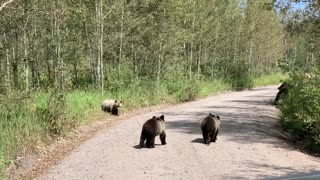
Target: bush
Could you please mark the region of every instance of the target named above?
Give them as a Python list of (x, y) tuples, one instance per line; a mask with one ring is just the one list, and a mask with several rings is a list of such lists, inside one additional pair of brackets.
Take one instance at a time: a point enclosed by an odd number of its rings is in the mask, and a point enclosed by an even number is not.
[(47, 126), (48, 130), (53, 136), (57, 135), (61, 135), (64, 133), (65, 129), (67, 129), (74, 126), (73, 121), (69, 120), (67, 114), (68, 116), (66, 105), (66, 99), (64, 94), (62, 93), (51, 93), (51, 94), (46, 104), (36, 107), (36, 116), (38, 119), (38, 121), (44, 121)]
[(230, 66), (225, 76), (227, 79), (227, 80), (231, 85), (233, 90), (242, 90), (247, 88), (251, 88), (254, 86), (254, 82), (250, 71), (250, 65), (245, 61), (241, 61), (236, 63), (230, 64)]
[(284, 129), (290, 132), (297, 138), (303, 140), (312, 146), (312, 148), (320, 148), (320, 84), (320, 80), (319, 75), (315, 75), (314, 77), (310, 79), (300, 74), (291, 74), (291, 79), (289, 82), (289, 92), (284, 98), (282, 104), (280, 108), (282, 113), (281, 118), (281, 124)]
[(200, 84), (197, 80), (193, 79), (186, 81), (181, 88), (175, 95), (178, 101), (183, 102), (194, 100), (200, 95)]

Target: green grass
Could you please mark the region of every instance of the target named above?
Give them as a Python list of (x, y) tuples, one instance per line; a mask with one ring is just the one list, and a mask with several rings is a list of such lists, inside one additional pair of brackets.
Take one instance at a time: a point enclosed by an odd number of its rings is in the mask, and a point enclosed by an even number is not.
[(223, 80), (219, 79), (215, 79), (217, 80), (207, 81), (201, 82), (200, 85), (201, 89), (200, 90), (199, 96), (204, 97), (221, 92), (227, 91), (232, 89), (230, 85), (226, 83)]
[(288, 75), (281, 73), (275, 73), (273, 74), (265, 75), (258, 77), (254, 78), (254, 86), (256, 87), (268, 85), (275, 85), (279, 84), (287, 79), (288, 79)]
[(108, 94), (102, 95), (101, 93), (97, 92), (86, 92), (77, 90), (67, 94), (66, 97), (67, 106), (69, 117), (75, 119), (80, 122), (81, 122), (85, 121), (91, 117), (96, 111), (100, 109), (100, 106), (99, 106), (103, 99), (107, 99), (105, 98), (110, 97), (112, 96)]
[[(62, 97), (46, 92), (38, 92), (27, 98), (19, 100), (19, 103), (15, 100), (8, 99), (0, 102), (0, 180), (4, 175), (5, 168), (9, 166), (16, 157), (35, 150), (39, 147), (50, 143), (54, 140), (56, 136), (65, 136), (69, 131), (82, 124), (90, 123), (95, 115), (100, 111), (100, 104), (103, 100), (108, 98), (121, 99), (124, 105), (123, 111), (128, 111), (139, 108), (164, 103), (171, 103), (182, 102), (192, 100), (196, 97), (204, 97), (225, 91), (232, 90), (231, 85), (220, 79), (197, 82), (194, 80), (180, 80), (176, 80), (164, 80), (158, 88), (153, 82), (141, 83), (130, 87), (124, 88), (116, 93), (106, 92), (102, 95), (100, 91), (85, 91), (77, 90), (69, 92)], [(254, 86), (261, 86), (271, 84), (278, 84), (280, 79), (286, 79), (285, 75), (279, 73), (265, 76), (254, 79)]]

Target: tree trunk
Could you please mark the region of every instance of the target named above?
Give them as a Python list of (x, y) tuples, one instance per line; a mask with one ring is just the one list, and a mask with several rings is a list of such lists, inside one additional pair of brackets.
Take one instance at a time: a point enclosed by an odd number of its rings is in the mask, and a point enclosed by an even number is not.
[[(4, 84), (5, 90), (9, 90), (10, 88), (10, 66), (9, 55), (9, 51), (8, 47), (6, 47), (5, 50), (5, 61), (6, 65), (4, 67), (6, 68), (4, 68), (6, 73), (4, 75)], [(8, 44), (6, 35), (4, 32), (4, 41), (6, 45), (7, 46), (7, 42)]]
[(218, 22), (217, 24), (215, 36), (214, 48), (213, 55), (213, 61), (210, 63), (212, 64), (211, 67), (211, 77), (213, 77), (214, 73), (213, 75), (214, 69), (213, 71), (214, 65), (216, 62), (216, 54), (218, 42), (219, 34), (220, 23)]
[(123, 37), (124, 21), (124, 7), (122, 7), (121, 16), (121, 25), (120, 30), (121, 28), (120, 33), (120, 40), (119, 55), (118, 70), (118, 74), (120, 74), (120, 70), (121, 66), (122, 58), (123, 42)]
[(28, 55), (27, 38), (27, 31), (26, 27), (28, 22), (28, 15), (27, 18), (25, 22), (24, 21), (23, 36), (24, 53), (23, 60), (24, 58), (24, 63), (25, 79), (25, 90), (28, 91), (29, 91), (29, 64)]
[(103, 57), (103, 35), (104, 31), (103, 14), (103, 5), (102, 0), (100, 0), (100, 18), (99, 16), (100, 22), (99, 20), (100, 24), (100, 49), (99, 47), (100, 51), (100, 54), (99, 54), (101, 66), (100, 64), (101, 71), (100, 69), (101, 75), (101, 92), (103, 96), (104, 92), (104, 69), (103, 64), (104, 66)]
[(92, 82), (95, 82), (93, 83), (97, 84), (97, 79), (95, 75), (96, 75), (95, 70), (94, 55), (93, 44), (91, 38), (89, 36), (88, 28), (86, 24), (85, 25), (85, 29), (87, 44), (87, 46), (89, 50), (89, 62), (91, 74), (91, 78)]
[(190, 54), (189, 69), (189, 76), (191, 79), (192, 75), (192, 70), (193, 54), (193, 50), (194, 32), (195, 20), (195, 16), (193, 16), (192, 25), (192, 37), (191, 41)]
[(162, 49), (162, 43), (160, 42), (159, 54), (158, 57), (157, 72), (157, 87), (161, 86), (160, 85), (160, 81), (161, 69), (161, 63)]
[(199, 49), (199, 53), (198, 51), (199, 55), (198, 53), (199, 56), (198, 56), (197, 71), (197, 75), (198, 77), (196, 78), (200, 79), (201, 67), (201, 55), (202, 51), (201, 53), (202, 47), (201, 43), (200, 42)]
[(101, 65), (100, 48), (100, 35), (101, 31), (100, 33), (101, 28), (100, 23), (101, 12), (99, 7), (101, 0), (100, 1), (96, 1), (96, 8), (95, 6), (96, 10), (96, 38), (97, 46), (96, 46), (98, 51), (97, 54), (97, 65), (96, 69), (97, 67), (96, 73), (97, 71), (97, 77), (98, 85), (101, 89)]

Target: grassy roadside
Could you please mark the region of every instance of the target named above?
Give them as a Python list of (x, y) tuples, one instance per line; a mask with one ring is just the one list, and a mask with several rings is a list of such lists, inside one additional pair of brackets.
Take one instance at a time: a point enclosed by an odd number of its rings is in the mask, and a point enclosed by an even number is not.
[[(153, 105), (171, 102), (180, 102), (192, 100), (198, 97), (203, 97), (225, 91), (232, 90), (231, 86), (222, 80), (215, 80), (211, 81), (190, 82), (186, 81), (180, 84), (174, 83), (175, 84), (164, 83), (160, 84), (156, 91), (149, 91), (154, 86), (135, 86), (124, 89), (116, 93), (107, 93), (103, 94), (97, 91), (73, 91), (66, 94), (52, 94), (45, 92), (38, 92), (26, 98), (6, 97), (6, 101), (2, 100), (0, 104), (1, 111), (0, 118), (0, 179), (4, 176), (5, 170), (18, 156), (22, 156), (33, 151), (37, 151), (38, 148), (49, 144), (59, 136), (64, 136), (73, 129), (83, 124), (93, 122), (91, 117), (100, 111), (100, 104), (103, 99), (108, 98), (118, 98), (124, 101), (125, 111)], [(268, 75), (254, 79), (254, 86), (260, 86), (270, 84), (278, 84), (280, 80), (286, 77), (282, 74), (278, 73), (273, 75)]]
[(285, 80), (289, 78), (287, 74), (279, 73), (280, 72), (272, 74), (271, 74), (255, 78), (254, 81), (254, 86), (256, 87), (268, 85), (276, 85), (280, 84)]

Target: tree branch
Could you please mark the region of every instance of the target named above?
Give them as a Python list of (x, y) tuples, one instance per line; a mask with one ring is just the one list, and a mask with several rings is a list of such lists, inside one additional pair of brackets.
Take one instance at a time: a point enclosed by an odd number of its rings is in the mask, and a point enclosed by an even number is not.
[(4, 3), (0, 6), (0, 13), (4, 7), (8, 4), (13, 2), (15, 0), (10, 0)]

